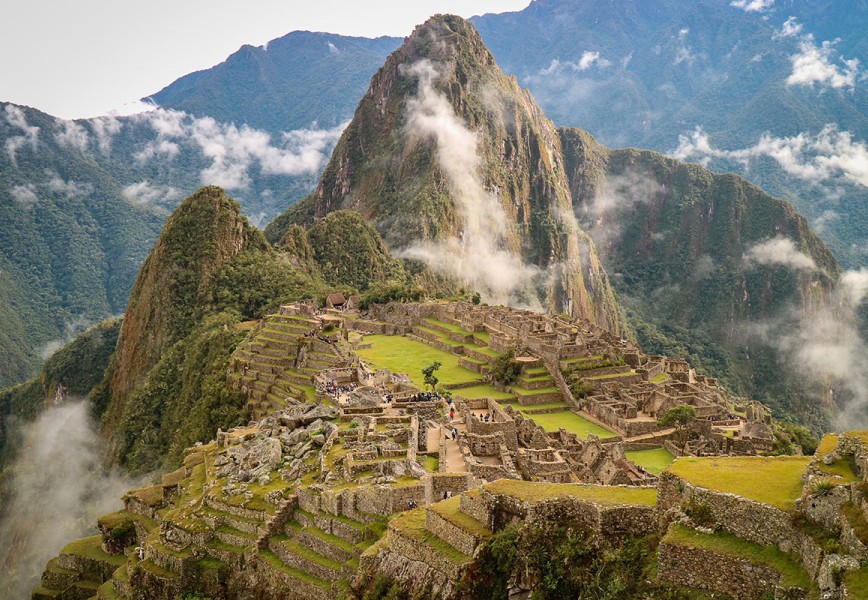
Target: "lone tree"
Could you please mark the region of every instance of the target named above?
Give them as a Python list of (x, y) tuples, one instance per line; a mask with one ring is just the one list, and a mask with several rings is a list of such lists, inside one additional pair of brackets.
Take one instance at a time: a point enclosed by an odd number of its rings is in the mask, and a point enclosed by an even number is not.
[(685, 404), (680, 404), (668, 410), (658, 421), (658, 426), (663, 427), (667, 427), (673, 424), (678, 430), (684, 427), (697, 416), (696, 410), (693, 406)]
[(491, 366), (490, 371), (491, 379), (505, 385), (510, 385), (518, 380), (521, 374), (521, 366), (515, 359), (515, 352), (514, 348), (509, 348), (505, 354), (497, 358)]
[(429, 386), (433, 392), (439, 380), (434, 374), (441, 366), (441, 362), (435, 362), (430, 365), (422, 370), (424, 377), (424, 383)]

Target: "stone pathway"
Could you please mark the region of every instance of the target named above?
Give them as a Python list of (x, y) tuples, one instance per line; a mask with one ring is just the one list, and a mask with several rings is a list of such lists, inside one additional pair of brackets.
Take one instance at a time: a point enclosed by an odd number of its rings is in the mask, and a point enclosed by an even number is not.
[(444, 419), (445, 425), (443, 429), (444, 433), (443, 440), (446, 449), (447, 473), (466, 473), (467, 471), (464, 456), (459, 447), (457, 440), (452, 440), (451, 433), (452, 427), (456, 428), (459, 434), (467, 430), (460, 413), (456, 413), (455, 418), (450, 422), (447, 413)]

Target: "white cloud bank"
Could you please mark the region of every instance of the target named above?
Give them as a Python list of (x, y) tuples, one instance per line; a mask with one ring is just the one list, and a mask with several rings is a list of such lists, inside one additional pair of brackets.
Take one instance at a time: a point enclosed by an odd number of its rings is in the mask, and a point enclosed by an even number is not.
[(17, 152), (28, 143), (35, 152), (38, 142), (38, 135), (40, 128), (36, 126), (30, 126), (23, 111), (19, 107), (12, 105), (5, 106), (5, 118), (8, 124), (14, 128), (22, 131), (24, 135), (11, 136), (6, 139), (5, 144), (5, 149), (11, 163), (17, 167)]
[(600, 69), (604, 69), (610, 67), (612, 62), (602, 57), (599, 51), (584, 51), (581, 56), (578, 62), (568, 61), (562, 61), (558, 59), (553, 59), (548, 67), (539, 71), (539, 75), (545, 76), (555, 74), (565, 70), (569, 70), (577, 73), (589, 70), (595, 66)]
[(280, 141), (276, 143), (269, 133), (246, 126), (221, 123), (210, 117), (197, 118), (180, 111), (159, 109), (130, 118), (150, 125), (157, 134), (157, 138), (134, 156), (141, 165), (156, 158), (172, 159), (180, 153), (182, 144), (189, 143), (197, 146), (204, 157), (212, 163), (199, 174), (203, 185), (218, 185), (228, 189), (246, 189), (251, 183), (250, 170), (257, 165), (262, 175), (285, 175), (290, 176), (315, 173), (323, 166), (328, 152), (338, 139), (348, 123), (343, 123), (331, 129), (311, 128), (282, 133)]
[(842, 66), (832, 63), (835, 58), (834, 42), (824, 41), (818, 47), (811, 38), (800, 42), (800, 52), (790, 57), (793, 69), (786, 81), (787, 85), (825, 86), (836, 89), (844, 88), (855, 89), (856, 80), (860, 73), (860, 64), (858, 59), (845, 59), (841, 57)]
[(699, 126), (689, 135), (680, 135), (678, 147), (669, 154), (678, 160), (692, 160), (707, 165), (710, 159), (715, 158), (737, 161), (747, 169), (752, 159), (770, 156), (789, 174), (808, 181), (823, 181), (841, 178), (851, 183), (868, 187), (868, 147), (865, 142), (854, 140), (850, 132), (839, 130), (836, 125), (828, 124), (816, 135), (804, 133), (789, 137), (777, 137), (764, 133), (755, 146), (737, 150), (725, 150), (715, 147)]

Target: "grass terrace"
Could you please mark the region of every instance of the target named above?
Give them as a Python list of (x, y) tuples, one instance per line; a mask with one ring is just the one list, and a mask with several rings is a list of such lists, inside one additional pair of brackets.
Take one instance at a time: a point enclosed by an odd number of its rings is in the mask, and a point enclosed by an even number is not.
[(490, 398), (497, 401), (510, 400), (514, 400), (515, 396), (508, 392), (497, 391), (492, 385), (482, 383), (476, 386), (454, 390), (453, 393), (469, 399)]
[[(558, 412), (526, 415), (545, 430), (551, 432), (555, 432), (562, 428), (583, 438), (587, 438), (588, 434), (593, 434), (601, 438), (608, 438), (616, 436), (615, 433), (589, 420), (570, 410)], [(533, 405), (525, 408), (533, 409)]]
[(96, 535), (77, 540), (63, 547), (60, 553), (65, 554), (83, 557), (120, 566), (126, 563), (126, 556), (122, 554), (118, 555), (110, 555), (103, 551), (101, 546), (102, 542), (102, 535)]
[(763, 564), (771, 567), (781, 574), (781, 585), (789, 587), (797, 586), (807, 590), (811, 589), (813, 585), (810, 577), (800, 563), (792, 556), (783, 552), (775, 546), (763, 546), (747, 541), (725, 532), (719, 532), (712, 534), (702, 533), (674, 523), (663, 540), (664, 543), (701, 549), (746, 560), (754, 564)]
[(838, 434), (825, 434), (819, 444), (815, 453), (815, 454), (819, 459), (831, 453), (836, 449), (839, 438)]
[(674, 461), (666, 470), (695, 485), (719, 492), (731, 493), (787, 511), (792, 510), (796, 499), (801, 495), (802, 487), (801, 477), (812, 458), (808, 457), (780, 456), (782, 457), (683, 457)]
[(652, 487), (618, 486), (605, 486), (585, 484), (571, 484), (549, 483), (502, 479), (484, 486), (485, 490), (493, 494), (507, 495), (529, 503), (535, 503), (549, 499), (568, 496), (604, 505), (632, 505), (655, 506), (657, 498), (657, 489)]
[(848, 599), (859, 600), (868, 600), (868, 566), (857, 570), (845, 572), (842, 577), (843, 581), (847, 587)]
[(653, 449), (629, 451), (625, 453), (628, 459), (644, 468), (649, 472), (658, 475), (668, 466), (673, 462), (675, 458), (669, 451), (664, 448), (657, 448)]
[(387, 368), (393, 372), (406, 373), (414, 384), (421, 388), (425, 387), (421, 370), (436, 361), (440, 362), (441, 366), (436, 375), (442, 384), (449, 384), (481, 381), (481, 375), (459, 365), (457, 356), (417, 341), (401, 336), (369, 335), (364, 337), (364, 344), (369, 344), (370, 348), (360, 348), (355, 351), (358, 356), (376, 368)]

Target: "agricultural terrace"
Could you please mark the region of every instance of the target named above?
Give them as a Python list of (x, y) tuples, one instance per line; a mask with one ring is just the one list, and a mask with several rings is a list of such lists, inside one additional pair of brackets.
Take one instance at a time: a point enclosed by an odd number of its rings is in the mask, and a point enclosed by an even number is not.
[(802, 493), (802, 482), (801, 478), (812, 458), (800, 456), (763, 457), (752, 456), (748, 457), (684, 457), (676, 459), (666, 470), (694, 485), (718, 492), (731, 493), (785, 510), (793, 510), (795, 501)]
[(644, 468), (652, 474), (658, 475), (676, 459), (669, 451), (664, 448), (645, 449), (644, 450), (628, 451), (625, 452), (627, 459)]
[(608, 486), (584, 484), (571, 484), (549, 483), (502, 479), (483, 486), (485, 490), (493, 494), (510, 496), (529, 503), (536, 503), (553, 498), (572, 497), (603, 505), (639, 505), (652, 506), (656, 505), (657, 491), (656, 487), (618, 486)]

